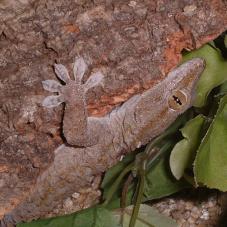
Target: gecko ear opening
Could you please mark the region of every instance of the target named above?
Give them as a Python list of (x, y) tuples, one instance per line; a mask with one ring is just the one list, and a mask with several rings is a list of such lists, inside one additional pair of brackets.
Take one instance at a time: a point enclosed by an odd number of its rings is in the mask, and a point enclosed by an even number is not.
[(94, 87), (99, 85), (103, 86), (103, 81), (104, 75), (99, 71), (97, 72), (96, 72), (90, 75), (90, 76), (86, 82), (84, 86), (85, 92), (86, 92), (90, 89)]
[(80, 84), (81, 84), (82, 79), (86, 70), (87, 70), (87, 65), (82, 57), (79, 57), (75, 59), (75, 62), (73, 68), (74, 77), (76, 82)]

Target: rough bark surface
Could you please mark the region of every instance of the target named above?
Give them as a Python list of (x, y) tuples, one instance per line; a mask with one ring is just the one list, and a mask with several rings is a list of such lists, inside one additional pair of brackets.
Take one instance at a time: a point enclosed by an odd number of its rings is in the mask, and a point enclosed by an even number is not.
[[(94, 71), (102, 71), (105, 76), (104, 88), (98, 87), (89, 92), (87, 98), (89, 114), (93, 116), (103, 116), (135, 94), (142, 92), (162, 80), (165, 76), (181, 60), (181, 50), (186, 49), (194, 49), (215, 38), (227, 28), (227, 1), (215, 0), (180, 0), (170, 1), (166, 0), (154, 1), (146, 0), (142, 1), (114, 0), (75, 0), (33, 0), (15, 1), (2, 0), (0, 4), (0, 159), (0, 218), (19, 205), (30, 195), (35, 186), (37, 179), (54, 161), (56, 147), (63, 143), (61, 135), (61, 122), (64, 110), (60, 107), (47, 110), (40, 105), (46, 94), (41, 85), (41, 81), (47, 79), (55, 79), (53, 68), (55, 62), (62, 63), (70, 68), (76, 56), (81, 55), (89, 64), (87, 76)], [(104, 171), (117, 160), (115, 154), (105, 156), (111, 160), (99, 159), (105, 166)], [(65, 157), (61, 157), (63, 163)]]

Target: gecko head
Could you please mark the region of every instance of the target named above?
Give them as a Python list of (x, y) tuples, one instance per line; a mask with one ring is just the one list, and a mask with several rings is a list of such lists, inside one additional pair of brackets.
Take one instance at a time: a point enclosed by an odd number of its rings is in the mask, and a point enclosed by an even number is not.
[(205, 62), (203, 59), (199, 58), (195, 58), (193, 59), (188, 61), (184, 63), (174, 70), (170, 72), (167, 78), (169, 81), (169, 85), (168, 92), (169, 90), (168, 99), (168, 104), (170, 109), (174, 111), (183, 112), (188, 108), (190, 107), (192, 103), (195, 96), (195, 92), (196, 82), (197, 82), (205, 67)]

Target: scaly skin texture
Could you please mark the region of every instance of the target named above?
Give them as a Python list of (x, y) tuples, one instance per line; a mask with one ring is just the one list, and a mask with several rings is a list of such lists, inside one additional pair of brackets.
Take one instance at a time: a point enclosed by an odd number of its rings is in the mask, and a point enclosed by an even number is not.
[[(47, 212), (51, 211), (59, 202), (59, 201), (84, 188), (91, 187), (97, 176), (99, 176), (106, 170), (106, 166), (111, 167), (120, 156), (127, 153), (144, 144), (161, 133), (182, 113), (191, 106), (194, 94), (195, 86), (197, 80), (204, 69), (204, 61), (198, 58), (188, 61), (169, 73), (163, 81), (154, 87), (141, 94), (132, 97), (121, 106), (112, 111), (109, 115), (101, 118), (87, 117), (85, 96), (86, 92), (90, 87), (98, 85), (101, 81), (102, 77), (99, 73), (92, 75), (85, 84), (81, 84), (81, 79), (85, 70), (81, 73), (77, 71), (83, 67), (83, 59), (79, 58), (80, 64), (76, 63), (79, 66), (74, 70), (75, 81), (70, 79), (66, 74), (66, 69), (60, 64), (60, 71), (56, 70), (58, 77), (65, 81), (66, 85), (58, 87), (54, 82), (48, 82), (44, 88), (50, 90), (58, 90), (59, 96), (44, 99), (44, 105), (49, 107), (57, 105), (62, 102), (66, 102), (64, 120), (64, 135), (69, 144), (71, 141), (74, 146), (67, 144), (61, 145), (55, 152), (55, 159), (52, 165), (40, 176), (32, 193), (28, 198), (3, 219), (1, 226), (8, 226), (4, 223), (17, 222), (24, 220), (28, 220), (42, 216)], [(80, 101), (75, 101), (78, 95)], [(75, 148), (75, 145), (84, 146)], [(82, 134), (79, 133), (82, 128)], [(73, 139), (72, 137), (80, 139)]]

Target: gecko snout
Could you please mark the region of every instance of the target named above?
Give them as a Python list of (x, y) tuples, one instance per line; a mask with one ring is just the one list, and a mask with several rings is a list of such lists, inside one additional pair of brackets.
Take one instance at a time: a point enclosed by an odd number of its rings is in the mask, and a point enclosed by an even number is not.
[(173, 85), (171, 90), (168, 96), (168, 102), (169, 108), (173, 110), (182, 112), (191, 106), (192, 102), (195, 97), (196, 88), (196, 84), (198, 81), (205, 67), (205, 62), (203, 59), (199, 58), (195, 58), (186, 62), (181, 65), (174, 71), (170, 72), (170, 78), (169, 76), (170, 84), (171, 85)]

